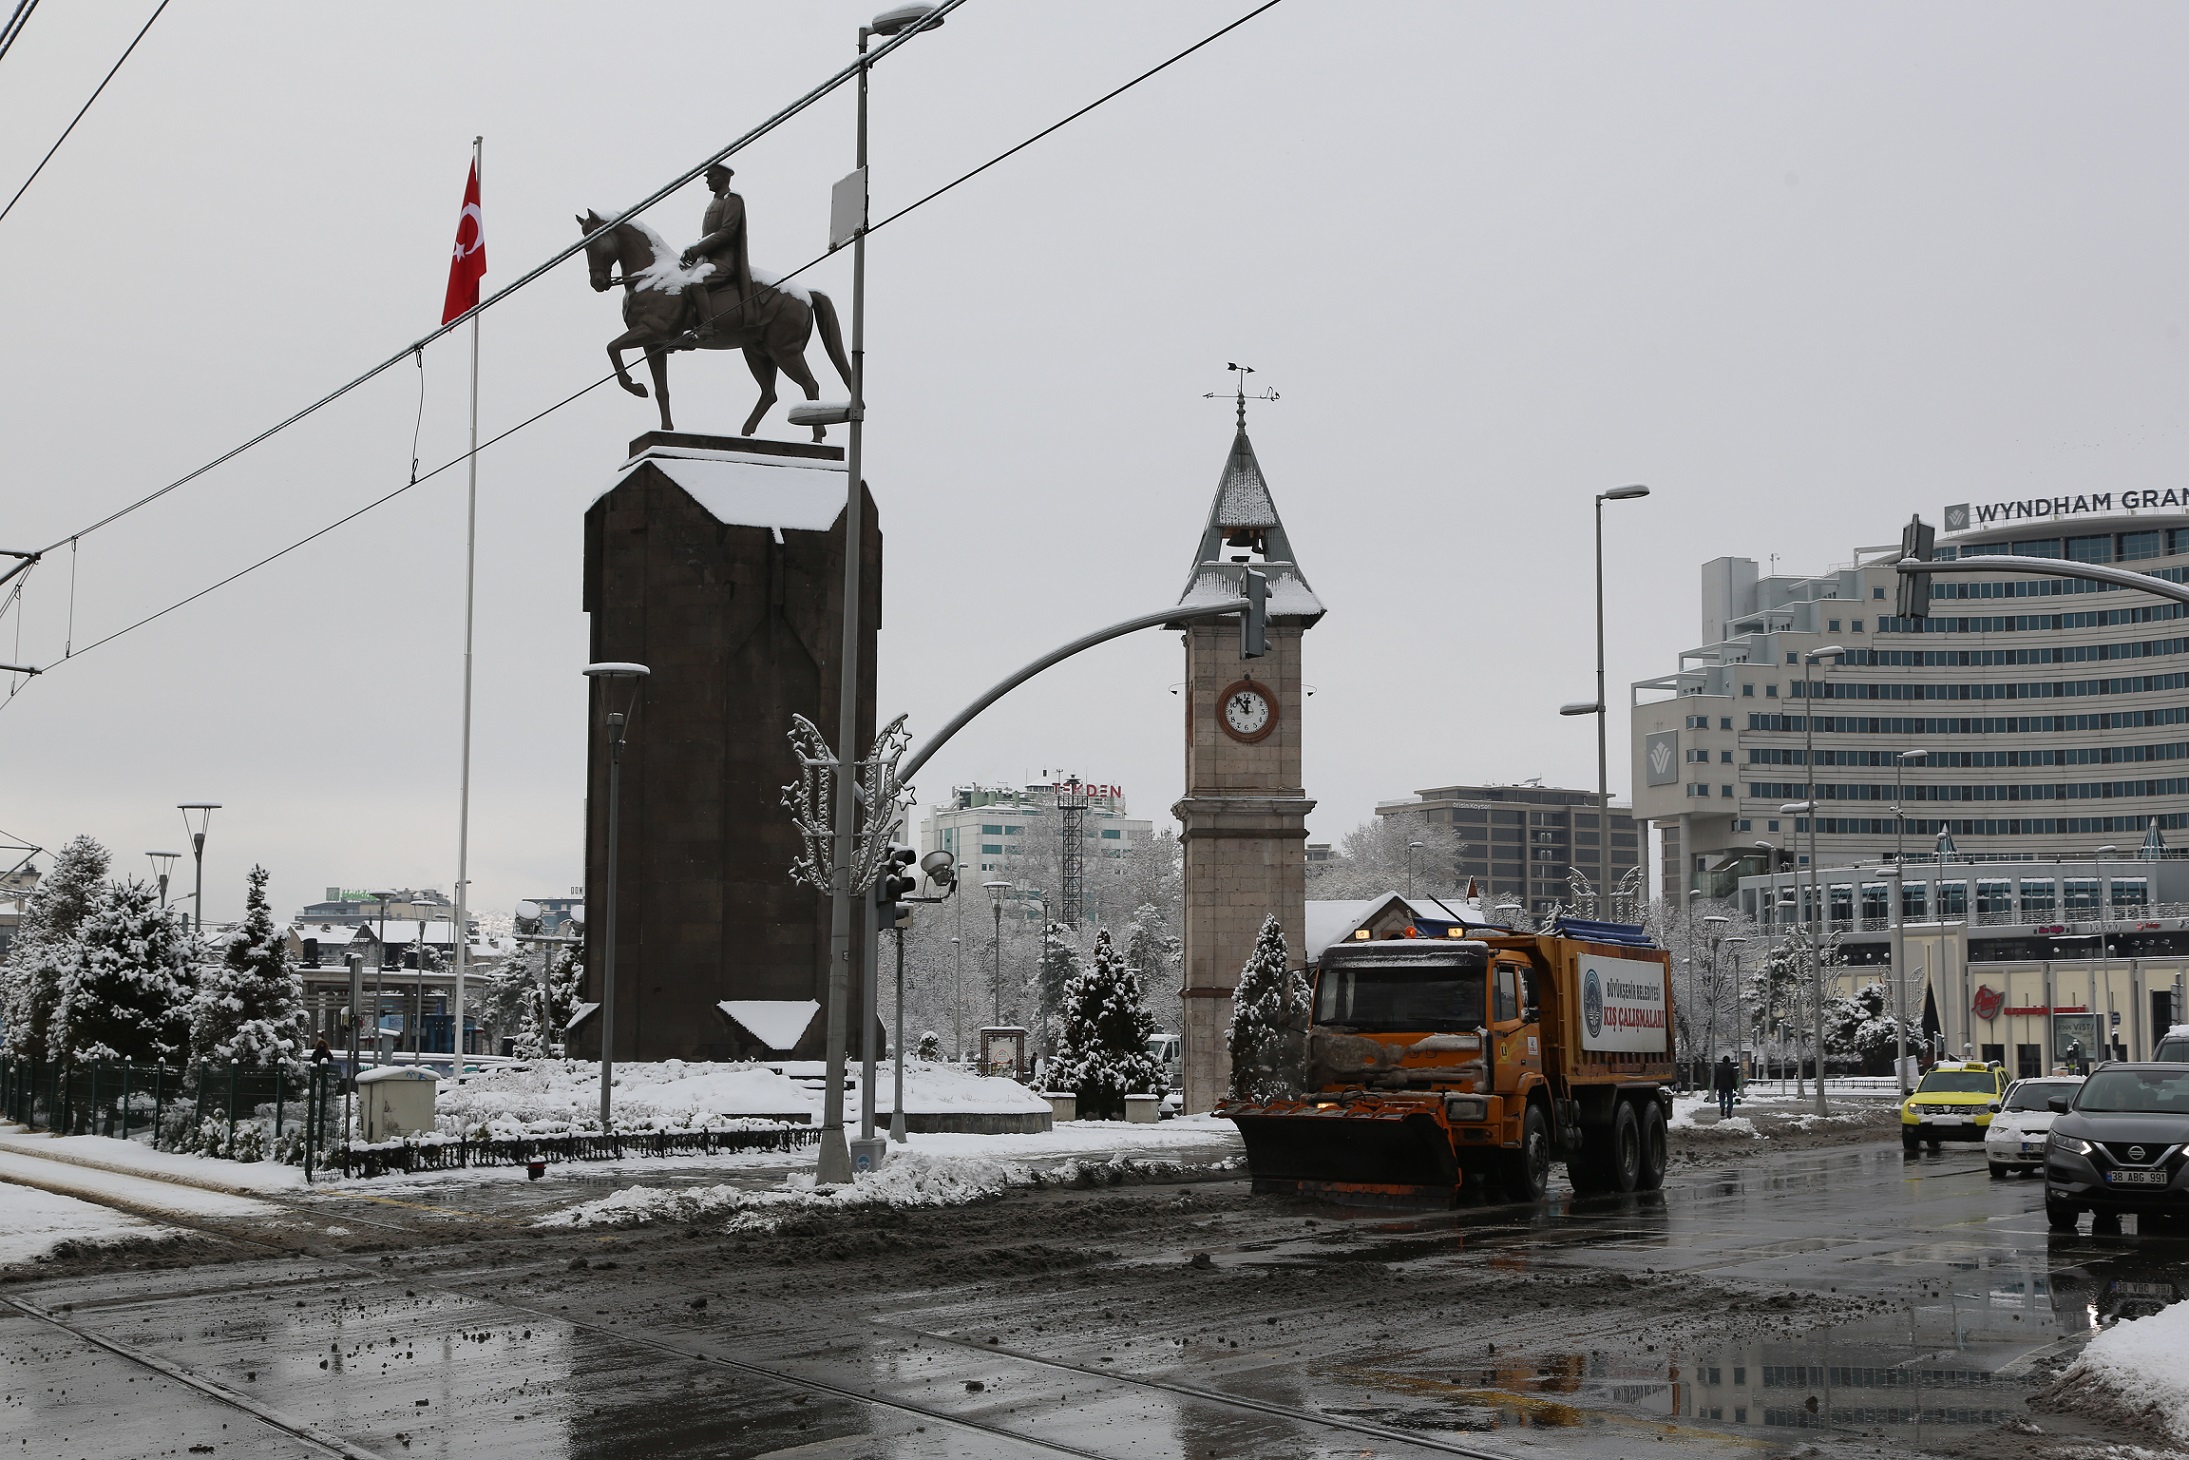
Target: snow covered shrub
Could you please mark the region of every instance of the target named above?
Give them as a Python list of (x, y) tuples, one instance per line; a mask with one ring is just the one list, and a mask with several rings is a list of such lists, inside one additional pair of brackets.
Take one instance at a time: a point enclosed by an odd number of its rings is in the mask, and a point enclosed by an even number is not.
[(225, 1153), (228, 1158), (239, 1162), (256, 1162), (264, 1160), (271, 1141), (270, 1128), (255, 1121), (239, 1123), (236, 1127), (233, 1144)]
[(923, 1033), (918, 1043), (915, 1058), (930, 1062), (940, 1061), (942, 1057), (940, 1037), (935, 1031), (930, 1030)]
[(96, 840), (80, 834), (61, 849), (49, 872), (25, 901), (10, 956), (0, 964), (0, 1043), (11, 1057), (36, 1060), (48, 1058), (53, 1016), (59, 1002), (62, 971), (74, 959), (76, 940), (83, 922), (101, 893), (111, 855)]
[(255, 865), (248, 875), (245, 918), (228, 937), (221, 961), (203, 967), (191, 1012), (189, 1050), (194, 1060), (239, 1064), (259, 1070), (285, 1064), (295, 1070), (304, 1054), (302, 980), (290, 965), (285, 944), (274, 922), (266, 892), (269, 873)]
[(154, 888), (131, 879), (106, 885), (81, 926), (72, 957), (63, 965), (49, 1043), (50, 1057), (63, 1060), (128, 1059), (149, 1063), (178, 1058), (188, 1037), (190, 981), (183, 962), (185, 939), (178, 914), (158, 906)]
[(1097, 933), (1092, 965), (1075, 975), (1063, 993), (1059, 1047), (1045, 1074), (1049, 1088), (1075, 1092), (1081, 1118), (1123, 1118), (1126, 1094), (1162, 1093), (1162, 1069), (1146, 1048), (1156, 1023), (1143, 1004), (1139, 975), (1120, 957), (1106, 928)]
[(1231, 1061), (1231, 1092), (1235, 1098), (1249, 1100), (1279, 1098), (1298, 1093), (1304, 1074), (1305, 1035), (1309, 1019), (1311, 993), (1303, 970), (1289, 967), (1284, 935), (1276, 916), (1266, 917), (1234, 993), (1232, 1020), (1227, 1040)]

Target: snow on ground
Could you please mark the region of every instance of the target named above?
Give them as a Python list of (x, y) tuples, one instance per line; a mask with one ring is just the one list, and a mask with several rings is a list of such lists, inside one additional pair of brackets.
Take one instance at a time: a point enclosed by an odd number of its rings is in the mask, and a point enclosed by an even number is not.
[[(996, 1159), (995, 1143), (1017, 1139), (1042, 1140), (1046, 1137), (951, 1136), (942, 1140), (986, 1143), (977, 1152), (949, 1153), (919, 1149), (894, 1151), (879, 1171), (859, 1174), (848, 1187), (819, 1188), (810, 1172), (792, 1174), (778, 1187), (761, 1190), (732, 1185), (672, 1188), (637, 1186), (542, 1217), (535, 1224), (544, 1227), (631, 1227), (664, 1220), (687, 1221), (726, 1216), (728, 1231), (771, 1228), (787, 1217), (803, 1213), (879, 1206), (903, 1209), (967, 1204), (1000, 1196), (1008, 1187), (1050, 1184), (1108, 1184), (1151, 1168), (1176, 1169), (1180, 1162), (1140, 1160), (1117, 1151), (1042, 1165)], [(1239, 1166), (1242, 1155), (1219, 1153), (1212, 1170)], [(1217, 1133), (1204, 1130), (1202, 1140)]]
[(134, 1209), (167, 1212), (188, 1216), (254, 1218), (274, 1214), (278, 1209), (267, 1202), (167, 1180), (134, 1176), (48, 1161), (9, 1152), (0, 1152), (0, 1183), (35, 1187), (119, 1202)]
[(33, 1261), (64, 1242), (98, 1244), (133, 1238), (170, 1236), (170, 1230), (133, 1216), (75, 1198), (0, 1182), (0, 1266)]
[(2084, 1381), (2107, 1390), (2119, 1403), (2171, 1433), (2175, 1439), (2189, 1443), (2189, 1361), (2189, 1302), (2174, 1304), (2150, 1316), (2121, 1320), (2094, 1337), (2061, 1381), (2064, 1385)]
[[(822, 1113), (825, 1066), (817, 1061), (775, 1064), (682, 1062), (618, 1064), (613, 1080), (616, 1123), (624, 1130), (699, 1128), (739, 1118), (800, 1118), (817, 1125)], [(483, 1128), (496, 1137), (598, 1130), (599, 1065), (588, 1061), (539, 1061), (469, 1076), (462, 1085), (444, 1082), (438, 1094), (437, 1125), (444, 1134), (470, 1134)], [(1049, 1109), (1046, 1099), (1014, 1081), (976, 1075), (951, 1065), (914, 1060), (906, 1064), (907, 1113), (1040, 1113)], [(894, 1067), (885, 1060), (876, 1069), (877, 1114), (884, 1117), (894, 1110)], [(846, 1122), (861, 1118), (860, 1092), (847, 1093)], [(859, 1072), (855, 1061), (849, 1071), (855, 1083)]]
[(83, 1166), (118, 1168), (133, 1174), (179, 1179), (194, 1184), (226, 1187), (243, 1191), (297, 1191), (305, 1186), (302, 1168), (268, 1161), (244, 1163), (155, 1150), (145, 1140), (92, 1136), (57, 1137), (39, 1133), (23, 1133), (18, 1129), (0, 1133), (0, 1153), (13, 1153)]

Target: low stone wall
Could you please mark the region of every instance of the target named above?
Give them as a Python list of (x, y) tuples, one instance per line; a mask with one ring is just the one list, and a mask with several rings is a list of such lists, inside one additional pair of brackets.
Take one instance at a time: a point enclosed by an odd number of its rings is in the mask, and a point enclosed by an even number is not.
[(1053, 1114), (1049, 1111), (1008, 1113), (953, 1112), (907, 1112), (905, 1117), (907, 1133), (1027, 1134), (1046, 1133), (1053, 1129)]

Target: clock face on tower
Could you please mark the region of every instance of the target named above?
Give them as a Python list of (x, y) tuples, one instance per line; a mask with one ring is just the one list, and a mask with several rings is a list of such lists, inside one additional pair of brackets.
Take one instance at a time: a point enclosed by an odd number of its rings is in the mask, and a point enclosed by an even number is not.
[(1242, 743), (1255, 743), (1267, 737), (1275, 727), (1278, 709), (1268, 687), (1243, 679), (1222, 691), (1219, 704), (1220, 721), (1227, 734)]

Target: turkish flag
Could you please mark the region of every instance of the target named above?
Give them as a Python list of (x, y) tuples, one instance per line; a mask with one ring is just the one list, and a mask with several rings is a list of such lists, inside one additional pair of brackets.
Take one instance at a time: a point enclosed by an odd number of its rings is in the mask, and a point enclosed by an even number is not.
[(444, 326), (478, 305), (481, 281), (487, 269), (477, 165), (475, 161), (468, 176), (449, 272), (443, 318)]

